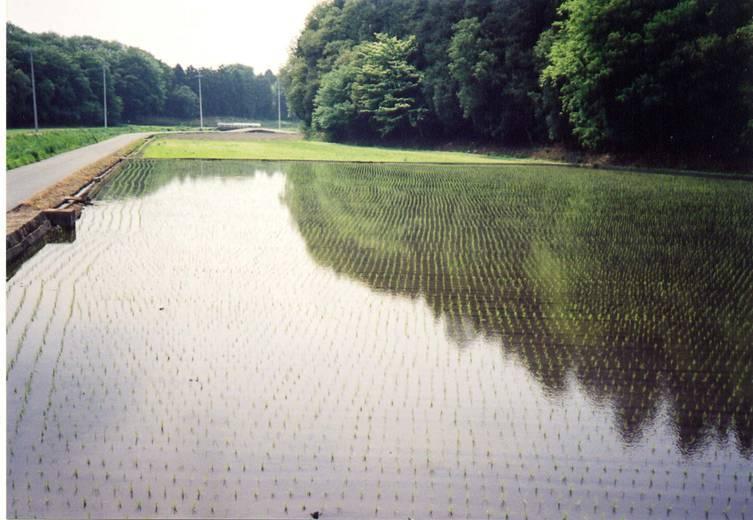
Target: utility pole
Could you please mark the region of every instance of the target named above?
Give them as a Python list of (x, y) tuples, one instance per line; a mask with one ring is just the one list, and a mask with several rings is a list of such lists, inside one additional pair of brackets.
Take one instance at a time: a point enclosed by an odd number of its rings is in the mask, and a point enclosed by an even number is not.
[(33, 55), (33, 51), (30, 47), (28, 50), (30, 58), (31, 77), (32, 89), (33, 111), (35, 132), (38, 132), (38, 118), (36, 97), (35, 78), (34, 66)]
[(277, 79), (277, 101), (278, 123), (278, 130), (282, 129), (281, 128), (281, 95), (279, 77)]
[(199, 104), (200, 126), (200, 130), (203, 131), (203, 118), (202, 95), (201, 80), (202, 76), (200, 72), (197, 74), (198, 82)]
[(103, 62), (102, 65), (103, 89), (103, 104), (104, 126), (105, 130), (108, 126), (107, 117), (107, 94), (106, 73), (105, 62)]

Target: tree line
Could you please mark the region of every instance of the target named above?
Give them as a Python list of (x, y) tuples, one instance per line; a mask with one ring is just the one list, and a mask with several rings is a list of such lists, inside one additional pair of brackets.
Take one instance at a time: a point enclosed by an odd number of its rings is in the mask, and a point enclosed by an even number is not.
[(313, 8), (280, 76), (290, 109), (307, 127), (334, 140), (456, 139), (459, 135), (509, 145), (558, 143), (593, 151), (671, 155), (692, 154), (709, 159), (750, 156), (753, 151), (753, 0), (330, 0)]
[[(63, 37), (53, 33), (34, 34), (7, 23), (6, 85), (7, 127), (33, 127), (32, 89), (29, 51), (33, 53), (39, 123), (45, 125), (100, 125), (103, 121), (103, 63), (106, 76), (108, 122), (114, 124), (148, 122), (157, 118), (185, 120), (198, 118), (198, 74), (202, 74), (202, 98), (204, 115), (225, 116), (252, 119), (277, 119), (277, 77), (270, 70), (257, 75), (252, 67), (237, 64), (220, 66), (216, 69), (169, 66), (140, 49), (89, 37)], [(287, 111), (283, 98), (283, 115)]]

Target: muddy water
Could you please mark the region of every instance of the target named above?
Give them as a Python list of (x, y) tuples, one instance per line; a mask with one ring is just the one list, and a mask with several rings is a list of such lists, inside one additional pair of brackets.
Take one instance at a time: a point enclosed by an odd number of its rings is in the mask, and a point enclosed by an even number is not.
[(753, 499), (753, 280), (751, 269), (753, 189), (749, 183), (550, 169), (273, 164), (242, 162), (136, 161), (120, 173), (81, 218), (75, 243), (47, 245), (7, 283), (7, 515), (26, 517), (305, 517), (318, 510), (326, 517), (530, 517), (748, 517)]

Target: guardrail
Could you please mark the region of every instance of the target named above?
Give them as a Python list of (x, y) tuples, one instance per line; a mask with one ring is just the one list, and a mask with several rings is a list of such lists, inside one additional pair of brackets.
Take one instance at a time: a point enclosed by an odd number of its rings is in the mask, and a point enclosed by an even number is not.
[(218, 121), (216, 126), (218, 130), (231, 130), (249, 128), (260, 128), (262, 124), (256, 123), (229, 122), (220, 122)]

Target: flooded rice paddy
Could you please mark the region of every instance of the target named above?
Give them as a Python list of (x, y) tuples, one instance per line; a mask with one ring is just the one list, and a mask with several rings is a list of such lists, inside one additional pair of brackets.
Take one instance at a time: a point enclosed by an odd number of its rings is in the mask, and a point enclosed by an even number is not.
[(307, 517), (317, 510), (326, 517), (461, 518), (750, 518), (753, 492), (753, 182), (522, 166), (469, 167), (136, 160), (125, 166), (81, 217), (75, 243), (48, 245), (7, 281), (7, 506), (9, 517)]

